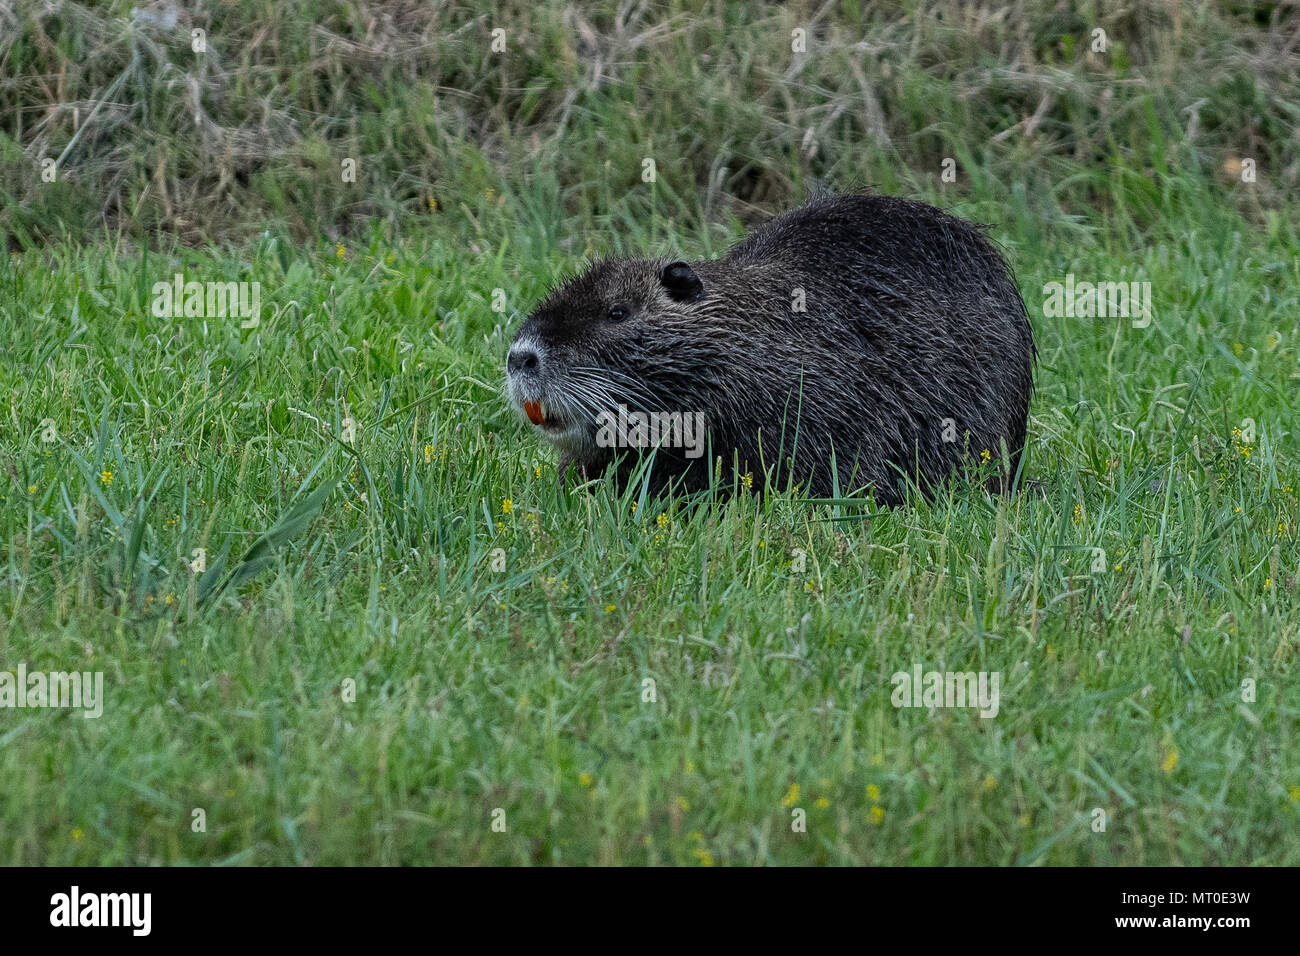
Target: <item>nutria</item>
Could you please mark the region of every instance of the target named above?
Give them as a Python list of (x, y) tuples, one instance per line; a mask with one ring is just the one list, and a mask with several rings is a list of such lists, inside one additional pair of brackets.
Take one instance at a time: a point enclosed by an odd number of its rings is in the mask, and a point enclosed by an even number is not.
[[(507, 358), (507, 395), (514, 406), (561, 452), (561, 479), (572, 463), (592, 477), (615, 461), (621, 481), (657, 443), (651, 474), (656, 489), (675, 479), (684, 491), (707, 487), (713, 462), (736, 468), (745, 487), (796, 485), (815, 498), (872, 491), (880, 504), (899, 504), (909, 480), (928, 494), (966, 458), (986, 462), (993, 486), (1005, 489), (1017, 471), (1024, 444), (1035, 348), (1027, 312), (1007, 264), (978, 227), (922, 203), (881, 196), (855, 194), (819, 198), (769, 221), (715, 261), (601, 260), (551, 293), (518, 330)], [(651, 442), (638, 413), (673, 413)], [(705, 435), (688, 434), (700, 415)]]

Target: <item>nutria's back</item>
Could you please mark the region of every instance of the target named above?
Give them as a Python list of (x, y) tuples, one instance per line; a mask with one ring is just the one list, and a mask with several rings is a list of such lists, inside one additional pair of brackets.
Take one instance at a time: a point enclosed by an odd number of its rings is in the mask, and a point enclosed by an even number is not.
[[(986, 457), (1000, 472), (1014, 473), (1024, 441), (1034, 350), (1027, 314), (1006, 263), (978, 228), (927, 205), (886, 197), (847, 195), (816, 200), (770, 221), (717, 260), (687, 263), (658, 260), (606, 260), (554, 291), (519, 330), (508, 358), (508, 391), (513, 402), (564, 455), (592, 475), (616, 459), (624, 477), (644, 452), (645, 418), (675, 413), (653, 437), (660, 445), (654, 465), (656, 484), (677, 476), (690, 489), (707, 484), (709, 463), (718, 459), (750, 476), (755, 487), (792, 480), (817, 496), (873, 489), (879, 501), (897, 503), (906, 475), (928, 490), (966, 457)], [(679, 421), (702, 423), (708, 446), (672, 426)]]

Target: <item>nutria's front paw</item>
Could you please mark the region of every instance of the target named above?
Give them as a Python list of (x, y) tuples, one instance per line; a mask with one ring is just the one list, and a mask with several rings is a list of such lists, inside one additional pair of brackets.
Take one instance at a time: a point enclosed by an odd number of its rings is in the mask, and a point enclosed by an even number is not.
[[(572, 457), (566, 456), (560, 459), (558, 468), (559, 472), (559, 486), (560, 490), (564, 490), (566, 486), (566, 479), (570, 468), (574, 466), (575, 462)], [(579, 473), (583, 470), (579, 466)]]
[(574, 457), (566, 456), (560, 460), (558, 468), (559, 472), (559, 487), (564, 490), (568, 473), (572, 470), (576, 472), (575, 484), (580, 484), (590, 479), (587, 463)]

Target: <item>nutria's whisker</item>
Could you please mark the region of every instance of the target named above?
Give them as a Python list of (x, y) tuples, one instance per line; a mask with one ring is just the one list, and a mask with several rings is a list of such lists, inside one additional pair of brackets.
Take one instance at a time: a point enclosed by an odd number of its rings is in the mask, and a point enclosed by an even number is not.
[(607, 406), (611, 410), (615, 410), (620, 405), (626, 405), (630, 401), (634, 404), (650, 404), (642, 398), (630, 393), (619, 395), (614, 394), (610, 387), (603, 383), (580, 379), (575, 376), (573, 381), (583, 387), (587, 392), (601, 404)]
[(580, 383), (571, 382), (571, 395), (576, 403), (580, 404), (589, 417), (594, 418), (603, 408), (606, 403), (605, 399)]
[(582, 367), (578, 367), (570, 370), (571, 376), (604, 386), (614, 401), (614, 391), (621, 391), (628, 399), (643, 405), (648, 409), (657, 404), (652, 391), (644, 388), (632, 378), (619, 373), (612, 375), (604, 370)]

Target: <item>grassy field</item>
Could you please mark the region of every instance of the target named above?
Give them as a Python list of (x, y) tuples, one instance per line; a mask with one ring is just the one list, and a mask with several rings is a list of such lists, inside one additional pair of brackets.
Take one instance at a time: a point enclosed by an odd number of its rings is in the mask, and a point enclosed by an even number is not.
[[(315, 31), (258, 3), (213, 12), (206, 115), (226, 139), (187, 132), (186, 85), (158, 69), (128, 69), (133, 57), (183, 56), (131, 22), (127, 3), (12, 14), (21, 29), (0, 43), (0, 232), (0, 412), (0, 670), (103, 672), (104, 714), (0, 707), (0, 864), (1300, 864), (1299, 493), (1300, 224), (1287, 198), (1297, 186), (1295, 24), (1271, 10), (1136, 4), (1120, 20), (1027, 7), (952, 24), (930, 7), (765, 5), (575, 15), (552, 3), (507, 10), (516, 56), (490, 61), (490, 17), (445, 5), (327, 5)], [(559, 491), (554, 461), (501, 399), (504, 352), (514, 328), (551, 282), (590, 252), (719, 253), (761, 212), (782, 209), (812, 185), (866, 182), (987, 223), (1015, 268), (1040, 347), (1023, 494), (990, 498), (972, 479), (898, 509), (740, 493), (657, 500), (597, 483)], [(895, 708), (891, 674), (923, 670), (1000, 672), (1000, 710)], [(1066, 279), (1151, 282), (1152, 322), (1046, 315), (1044, 285)], [(155, 316), (153, 285), (185, 279), (259, 282), (262, 319)], [(803, 21), (825, 53), (787, 70), (791, 27)], [(41, 182), (39, 158), (60, 154), (82, 128), (54, 183)], [(1107, 57), (1084, 50), (1096, 23), (1117, 38)], [(85, 116), (118, 75), (125, 77), (96, 125)], [(360, 156), (360, 182), (341, 182), (336, 166)], [(640, 181), (642, 156), (660, 157), (658, 182)], [(957, 158), (957, 183), (940, 179), (944, 156)]]

